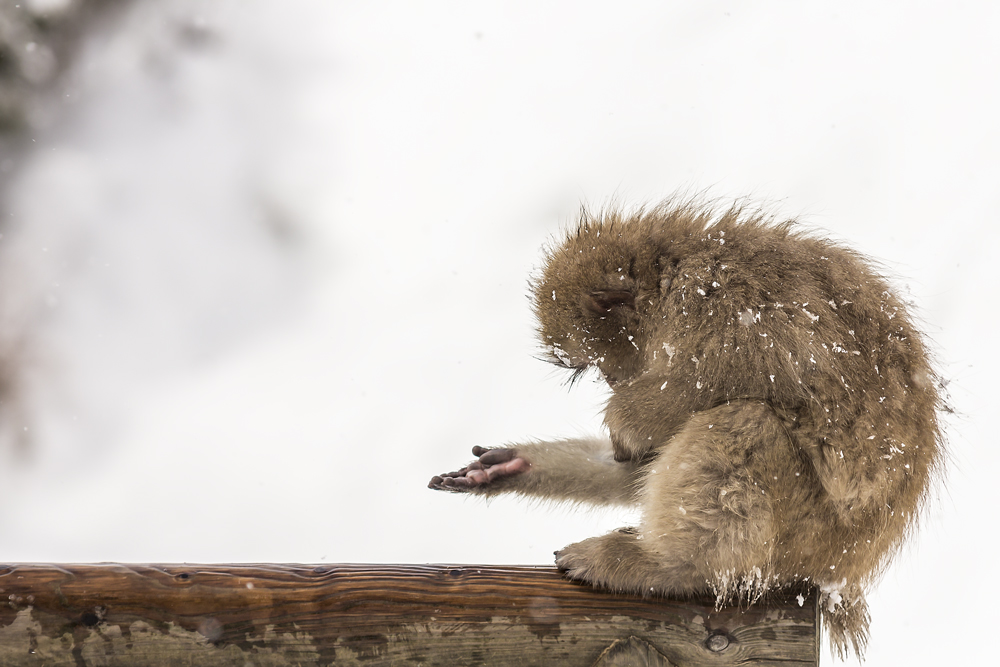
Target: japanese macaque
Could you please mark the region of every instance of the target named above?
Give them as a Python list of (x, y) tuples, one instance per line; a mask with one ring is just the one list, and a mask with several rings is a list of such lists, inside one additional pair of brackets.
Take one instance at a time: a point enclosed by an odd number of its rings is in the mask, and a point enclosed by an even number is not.
[(721, 213), (693, 204), (668, 203), (632, 214), (611, 211), (595, 216), (584, 211), (580, 224), (550, 251), (532, 289), (541, 340), (553, 362), (579, 373), (594, 367), (612, 388), (603, 417), (610, 437), (513, 444), (494, 449), (472, 448), (477, 460), (458, 471), (432, 478), (430, 488), (488, 496), (511, 493), (560, 501), (638, 506), (642, 511), (641, 524), (567, 546), (556, 553), (558, 566), (568, 577), (607, 589), (646, 595), (679, 596), (713, 593), (719, 604), (757, 602), (766, 592), (805, 581), (819, 587), (823, 617), (836, 653), (864, 655), (869, 619), (864, 593), (910, 533), (941, 460), (938, 383), (920, 335), (886, 282), (860, 254), (738, 206)]

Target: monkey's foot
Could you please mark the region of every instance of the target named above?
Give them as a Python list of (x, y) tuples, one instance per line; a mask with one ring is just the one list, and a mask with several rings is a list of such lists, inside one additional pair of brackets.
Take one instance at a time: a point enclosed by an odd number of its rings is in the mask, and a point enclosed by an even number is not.
[(642, 536), (635, 528), (621, 528), (605, 535), (591, 538), (569, 545), (556, 552), (556, 565), (568, 578), (615, 590), (632, 589), (621, 575), (623, 571), (632, 571), (646, 559), (636, 543)]
[(516, 455), (515, 449), (504, 448), (488, 449), (476, 445), (471, 452), (480, 458), (461, 470), (433, 477), (427, 487), (433, 489), (460, 492), (469, 492), (506, 478), (523, 473), (530, 469), (530, 462)]
[(556, 553), (556, 565), (568, 578), (588, 583), (597, 587), (618, 592), (625, 592), (647, 596), (686, 592), (698, 587), (684, 566), (679, 567), (662, 563), (661, 558), (643, 547), (642, 535), (636, 528), (621, 528), (602, 536), (591, 538), (570, 545)]

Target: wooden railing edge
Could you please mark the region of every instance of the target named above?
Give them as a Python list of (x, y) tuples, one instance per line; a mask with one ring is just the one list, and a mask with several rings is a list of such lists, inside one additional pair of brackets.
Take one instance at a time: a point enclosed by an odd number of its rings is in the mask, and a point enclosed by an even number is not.
[(55, 564), (23, 563), (0, 566), (0, 665), (286, 665), (618, 665), (817, 665), (820, 634), (816, 593), (808, 587), (777, 592), (762, 601), (717, 609), (711, 597), (683, 600), (633, 596), (602, 591), (567, 580), (552, 567), (477, 565), (253, 564)]

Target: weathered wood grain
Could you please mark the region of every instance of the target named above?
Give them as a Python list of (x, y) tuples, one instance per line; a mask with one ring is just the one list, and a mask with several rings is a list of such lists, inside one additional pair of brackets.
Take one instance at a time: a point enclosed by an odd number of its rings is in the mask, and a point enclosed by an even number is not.
[[(0, 566), (0, 666), (265, 665), (591, 665), (627, 651), (681, 667), (700, 665), (818, 665), (817, 597), (806, 590), (801, 605), (794, 592), (775, 595), (768, 605), (716, 610), (711, 599), (683, 601), (641, 598), (598, 591), (566, 580), (553, 568), (450, 565), (62, 565), (16, 564)], [(621, 639), (617, 650), (604, 652)]]
[(675, 667), (671, 662), (648, 643), (633, 637), (615, 642), (605, 650), (592, 667), (634, 667), (638, 665), (644, 667)]

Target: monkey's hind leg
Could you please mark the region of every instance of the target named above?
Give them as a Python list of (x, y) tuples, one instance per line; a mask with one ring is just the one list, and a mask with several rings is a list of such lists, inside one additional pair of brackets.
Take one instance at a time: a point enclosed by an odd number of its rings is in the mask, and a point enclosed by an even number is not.
[(771, 556), (776, 536), (773, 502), (769, 492), (779, 481), (775, 479), (796, 472), (787, 466), (792, 450), (780, 420), (766, 404), (753, 401), (738, 401), (695, 414), (646, 469), (641, 494), (644, 516), (638, 529), (622, 529), (568, 546), (557, 554), (557, 566), (570, 577), (604, 588), (647, 595), (683, 595), (713, 590), (722, 603), (734, 598), (756, 599), (772, 585)]

